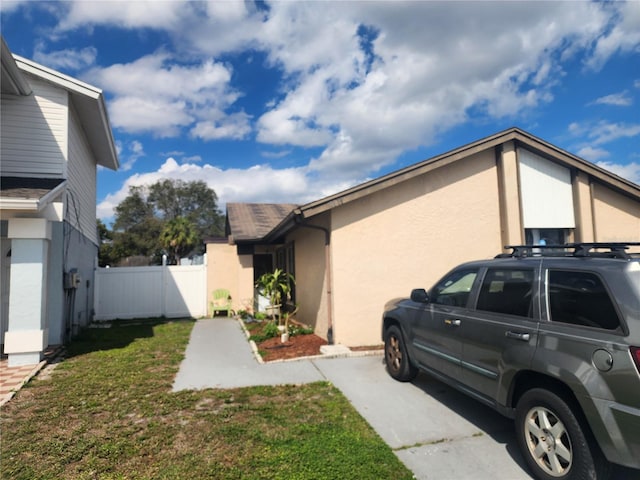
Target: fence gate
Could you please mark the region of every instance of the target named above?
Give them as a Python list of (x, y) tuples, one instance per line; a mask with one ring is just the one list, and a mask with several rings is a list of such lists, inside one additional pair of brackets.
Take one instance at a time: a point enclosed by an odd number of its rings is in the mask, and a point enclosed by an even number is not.
[(95, 295), (94, 300), (95, 320), (127, 319), (165, 316), (169, 318), (186, 317), (202, 317), (207, 315), (207, 270), (206, 262), (204, 265), (176, 266), (97, 268), (95, 274)]

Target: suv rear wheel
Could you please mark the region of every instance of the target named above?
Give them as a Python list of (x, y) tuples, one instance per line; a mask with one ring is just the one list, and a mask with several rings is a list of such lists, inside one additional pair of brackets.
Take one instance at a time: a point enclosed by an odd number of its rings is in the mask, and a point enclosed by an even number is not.
[(388, 372), (394, 379), (405, 382), (413, 380), (416, 376), (418, 372), (416, 367), (411, 365), (402, 333), (396, 325), (392, 325), (385, 330), (385, 360)]
[(516, 409), (516, 432), (519, 445), (526, 462), (537, 478), (542, 480), (563, 479), (561, 480), (578, 479), (602, 480), (608, 477), (609, 465), (601, 456), (592, 454), (586, 436), (578, 420), (567, 403), (553, 392), (543, 389), (536, 388), (525, 393), (518, 402)]

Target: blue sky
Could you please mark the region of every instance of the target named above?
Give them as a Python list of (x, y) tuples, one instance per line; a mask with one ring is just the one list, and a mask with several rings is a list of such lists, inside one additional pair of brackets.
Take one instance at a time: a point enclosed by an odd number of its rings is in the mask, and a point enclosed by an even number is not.
[(228, 202), (283, 202), (306, 203), (516, 125), (525, 130), (640, 185), (640, 2), (462, 2), (364, 2), (295, 2), (91, 1), (49, 2), (4, 0), (0, 3), (2, 33), (13, 52), (103, 89), (122, 167), (117, 172), (101, 169), (98, 175), (98, 216), (110, 222), (114, 207), (126, 196), (129, 186), (152, 183), (163, 178), (203, 180), (218, 193), (221, 208)]

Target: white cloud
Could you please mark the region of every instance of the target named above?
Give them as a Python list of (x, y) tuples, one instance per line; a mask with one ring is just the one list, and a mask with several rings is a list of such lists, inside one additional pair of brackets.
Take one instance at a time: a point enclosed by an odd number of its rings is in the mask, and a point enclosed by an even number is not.
[(7, 14), (14, 11), (18, 9), (21, 5), (29, 3), (30, 0), (3, 0), (0, 4), (0, 12)]
[(105, 68), (94, 68), (85, 75), (86, 79), (112, 93), (115, 97), (109, 103), (112, 125), (130, 133), (151, 133), (159, 137), (170, 137), (179, 135), (185, 129), (190, 129), (192, 135), (204, 139), (241, 138), (250, 132), (249, 117), (241, 111), (226, 115), (225, 110), (232, 106), (241, 95), (230, 86), (231, 72), (227, 66), (209, 60), (195, 65), (178, 65), (167, 53), (159, 52), (126, 64), (115, 64)]
[(198, 163), (202, 162), (202, 157), (199, 155), (192, 155), (194, 156), (183, 157), (182, 162), (183, 163)]
[[(600, 7), (590, 3), (480, 2), (415, 2), (399, 5), (395, 3), (324, 3), (321, 21), (314, 4), (299, 2), (278, 2), (273, 5), (261, 39), (273, 63), (291, 75), (289, 92), (258, 120), (258, 140), (266, 143), (325, 147), (325, 151), (310, 163), (313, 170), (350, 174), (356, 170), (371, 172), (393, 161), (403, 151), (429, 144), (440, 132), (466, 121), (468, 109), (474, 108), (490, 118), (516, 117), (554, 99), (552, 90), (563, 73), (558, 56), (571, 57), (573, 44), (588, 45), (606, 30), (608, 18)], [(372, 32), (371, 47), (363, 48), (357, 32), (364, 25)]]
[(306, 168), (302, 167), (295, 168), (275, 169), (268, 165), (256, 165), (246, 169), (222, 169), (206, 164), (185, 163), (179, 164), (174, 158), (168, 158), (157, 171), (134, 174), (125, 181), (119, 191), (108, 195), (97, 205), (97, 216), (107, 222), (113, 219), (114, 209), (128, 194), (130, 186), (149, 185), (163, 179), (180, 179), (186, 181), (203, 181), (217, 193), (219, 205), (223, 210), (227, 203), (236, 201), (257, 202), (306, 203), (352, 186), (354, 182), (339, 181), (310, 175)]
[(251, 131), (249, 120), (250, 116), (242, 112), (230, 114), (219, 119), (214, 119), (198, 122), (191, 130), (191, 136), (205, 140), (228, 139), (241, 139), (247, 136)]
[(93, 47), (88, 47), (80, 49), (67, 49), (46, 53), (44, 42), (37, 42), (33, 56), (33, 60), (39, 63), (47, 66), (53, 69), (71, 70), (76, 71), (92, 66), (95, 62), (97, 54), (97, 50)]
[(595, 145), (600, 145), (624, 138), (632, 138), (640, 135), (640, 124), (611, 123), (604, 121), (598, 122), (574, 122), (569, 125), (568, 130), (575, 138), (587, 138), (589, 142)]
[(285, 157), (291, 154), (292, 150), (283, 150), (281, 151), (262, 151), (261, 154), (262, 157), (267, 158), (276, 159)]
[[(640, 2), (269, 2), (264, 9), (249, 2), (75, 2), (61, 8), (59, 31), (102, 25), (131, 29), (150, 28), (166, 32), (172, 44), (161, 51), (126, 64), (93, 69), (87, 78), (113, 96), (108, 105), (113, 126), (124, 131), (166, 137), (187, 133), (200, 140), (245, 139), (255, 130), (257, 140), (265, 145), (315, 147), (324, 149), (304, 169), (282, 169), (284, 178), (296, 177), (295, 185), (304, 185), (309, 192), (331, 191), (337, 184), (345, 185), (394, 162), (403, 152), (433, 143), (440, 133), (469, 120), (470, 111), (485, 122), (514, 118), (514, 123), (552, 100), (563, 77), (563, 62), (582, 61), (588, 69), (599, 70), (615, 53), (636, 51), (640, 43)], [(251, 51), (266, 53), (267, 67), (282, 75), (275, 98), (253, 116), (238, 107), (240, 96), (251, 93), (237, 88), (231, 67), (216, 60), (220, 55)], [(605, 158), (601, 144), (638, 135), (638, 125), (605, 122), (593, 125), (575, 124), (572, 131), (590, 140), (577, 148), (593, 158)], [(240, 171), (252, 178), (256, 171), (217, 170), (220, 179), (230, 179)], [(263, 166), (258, 168), (265, 179), (279, 178), (277, 169)], [(626, 96), (598, 98), (598, 103), (618, 104), (628, 101)], [(222, 181), (220, 195), (236, 192), (232, 184)], [(267, 200), (276, 201), (281, 190), (271, 189)], [(202, 176), (211, 173), (202, 166), (197, 170)], [(310, 188), (314, 181), (327, 188)]]
[(640, 136), (640, 124), (623, 124), (603, 122), (593, 123), (581, 123), (575, 122), (570, 124), (568, 129), (570, 134), (580, 139), (580, 143), (576, 148), (577, 155), (591, 161), (604, 168), (630, 181), (640, 185), (640, 164), (636, 162), (632, 162), (625, 164), (602, 160), (602, 159), (611, 157), (611, 153), (600, 146), (622, 139), (626, 139)]
[(610, 171), (616, 174), (621, 177), (626, 179), (640, 186), (640, 163), (634, 162), (625, 165), (609, 162), (600, 161), (602, 162), (596, 162), (597, 165)]
[(126, 155), (119, 151), (119, 157), (121, 161), (120, 170), (123, 171), (127, 171), (131, 170), (138, 159), (145, 156), (144, 148), (141, 142), (134, 140), (128, 146)]
[(127, 2), (119, 0), (103, 0), (98, 2), (85, 0), (77, 0), (68, 3), (60, 12), (60, 22), (57, 28), (62, 31), (85, 27), (92, 25), (112, 25), (124, 28), (157, 28), (170, 29), (180, 17), (196, 9), (196, 2), (175, 0), (158, 2), (153, 0), (139, 0)]
[(615, 2), (606, 6), (607, 9), (615, 9), (619, 15), (620, 21), (613, 26), (609, 31), (604, 32), (595, 39), (595, 46), (592, 57), (585, 63), (587, 67), (594, 70), (600, 70), (610, 57), (619, 52), (626, 52), (637, 51), (640, 45), (640, 2), (636, 1), (629, 1), (625, 2)]
[(586, 146), (578, 150), (577, 155), (585, 159), (595, 163), (598, 160), (609, 157), (610, 153), (606, 150), (599, 148), (595, 148), (591, 146)]
[(608, 95), (600, 97), (593, 101), (592, 104), (599, 104), (617, 106), (628, 106), (632, 105), (633, 101), (632, 97), (630, 97), (627, 91)]

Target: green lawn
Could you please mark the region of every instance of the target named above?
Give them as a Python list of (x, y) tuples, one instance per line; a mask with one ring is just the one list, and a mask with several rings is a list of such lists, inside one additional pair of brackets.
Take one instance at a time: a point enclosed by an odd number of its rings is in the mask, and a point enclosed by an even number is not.
[(301, 386), (259, 387), (229, 390), (208, 390), (171, 393), (171, 387), (194, 322), (186, 321), (148, 322), (135, 326), (115, 326), (110, 329), (90, 329), (68, 347), (68, 358), (56, 368), (50, 378), (35, 378), (3, 407), (0, 418), (1, 438), (0, 477), (10, 479), (311, 479), (410, 479), (412, 475), (337, 389), (325, 382)]

